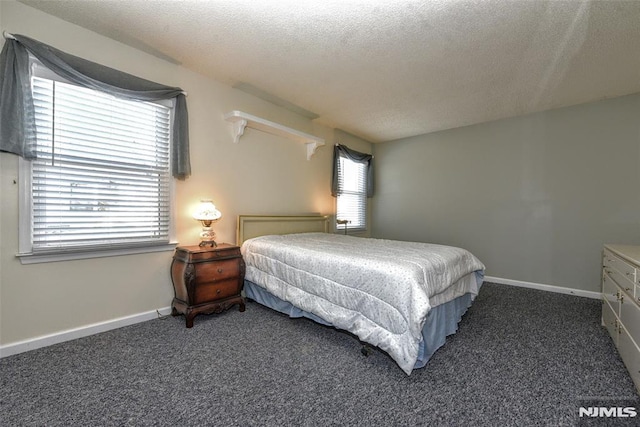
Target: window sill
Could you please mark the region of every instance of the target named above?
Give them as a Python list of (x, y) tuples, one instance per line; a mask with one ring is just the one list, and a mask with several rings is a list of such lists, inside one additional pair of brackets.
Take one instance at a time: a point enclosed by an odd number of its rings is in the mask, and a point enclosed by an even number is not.
[(101, 249), (89, 248), (85, 250), (78, 251), (39, 253), (20, 253), (16, 254), (22, 264), (32, 264), (53, 262), (108, 257), (147, 253), (167, 251), (173, 251), (178, 243), (171, 243), (159, 245), (152, 245), (140, 247), (134, 247), (111, 249)]

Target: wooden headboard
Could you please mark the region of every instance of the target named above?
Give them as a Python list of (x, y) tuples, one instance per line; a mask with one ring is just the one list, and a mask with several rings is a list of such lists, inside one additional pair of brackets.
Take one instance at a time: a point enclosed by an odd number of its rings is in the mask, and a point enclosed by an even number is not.
[(241, 245), (244, 241), (248, 239), (265, 235), (276, 235), (309, 232), (329, 232), (329, 217), (322, 215), (281, 215), (277, 216), (261, 215), (238, 215), (237, 241), (237, 245)]

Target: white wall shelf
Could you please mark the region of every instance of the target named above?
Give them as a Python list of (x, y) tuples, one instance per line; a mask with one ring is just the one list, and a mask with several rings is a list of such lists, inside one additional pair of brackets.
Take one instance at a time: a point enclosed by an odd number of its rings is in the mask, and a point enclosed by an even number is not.
[(238, 143), (240, 138), (243, 134), (246, 127), (248, 127), (275, 135), (290, 139), (302, 143), (306, 144), (307, 152), (307, 160), (310, 160), (318, 147), (325, 145), (324, 139), (287, 127), (283, 125), (260, 118), (240, 111), (234, 110), (224, 115), (224, 119), (232, 123), (234, 132), (234, 143)]

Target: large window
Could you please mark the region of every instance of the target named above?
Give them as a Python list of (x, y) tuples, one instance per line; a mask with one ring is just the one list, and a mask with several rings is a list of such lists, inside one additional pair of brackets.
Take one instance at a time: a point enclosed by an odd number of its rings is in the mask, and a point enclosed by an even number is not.
[(70, 84), (42, 70), (32, 76), (32, 92), (34, 97), (38, 143), (38, 158), (30, 162), (24, 161), (20, 171), (25, 174), (22, 207), (29, 212), (28, 222), (23, 215), (21, 223), (26, 230), (21, 231), (21, 253), (36, 254), (147, 247), (169, 244), (171, 231), (171, 184), (169, 158), (172, 102), (157, 103), (123, 100), (104, 93)]
[(338, 230), (344, 230), (346, 226), (347, 230), (360, 231), (367, 230), (367, 174), (368, 163), (365, 163), (353, 160), (344, 155), (339, 155), (336, 160), (337, 166), (337, 179), (338, 177), (336, 200), (336, 220), (347, 221), (347, 224), (337, 224)]

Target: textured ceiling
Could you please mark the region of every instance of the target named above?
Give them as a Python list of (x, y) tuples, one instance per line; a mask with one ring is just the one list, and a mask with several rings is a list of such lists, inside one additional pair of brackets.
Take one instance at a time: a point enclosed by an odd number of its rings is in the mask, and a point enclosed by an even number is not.
[(56, 1), (22, 0), (21, 2), (104, 35), (181, 64), (230, 85), (246, 88), (270, 100), (301, 108), (319, 123), (344, 130), (374, 142), (385, 141), (555, 108), (640, 92), (640, 1), (446, 0), (256, 0), (162, 1), (135, 0), (117, 1)]

